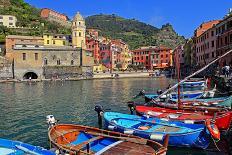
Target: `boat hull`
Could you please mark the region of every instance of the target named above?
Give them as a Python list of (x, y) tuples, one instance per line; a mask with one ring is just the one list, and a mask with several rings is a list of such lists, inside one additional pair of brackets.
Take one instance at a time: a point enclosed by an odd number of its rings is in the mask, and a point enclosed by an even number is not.
[[(170, 133), (169, 136), (169, 146), (186, 147), (193, 147), (200, 148), (204, 149), (208, 147), (210, 140), (210, 135), (206, 128), (201, 125), (198, 125), (202, 127), (190, 132), (182, 133)], [(136, 136), (143, 137), (141, 138), (151, 139), (155, 138), (155, 140), (162, 143), (163, 139), (159, 137), (162, 136), (160, 135), (164, 136), (169, 133), (161, 132), (149, 132), (137, 129), (124, 126), (114, 123), (114, 119), (112, 119), (112, 116), (106, 116), (110, 114), (105, 112), (104, 116), (105, 122), (105, 127), (109, 130), (111, 130), (123, 133), (131, 131), (133, 131), (133, 133), (129, 133)], [(133, 115), (117, 114), (119, 118), (125, 118), (125, 117), (137, 120), (137, 119), (141, 119), (141, 117)], [(184, 125), (184, 123), (176, 122), (170, 122), (179, 125)], [(151, 118), (150, 122), (155, 121), (155, 122), (159, 122), (161, 120), (157, 119), (152, 120)], [(162, 123), (166, 123), (163, 120)], [(151, 135), (155, 135), (152, 138)], [(111, 127), (114, 126), (114, 128)]]
[(40, 147), (35, 146), (28, 144), (17, 141), (14, 141), (3, 139), (0, 138), (0, 153), (1, 155), (4, 154), (22, 154), (26, 153), (26, 154), (43, 155), (54, 155), (56, 154), (52, 152), (47, 150)]
[[(97, 128), (85, 126), (68, 124), (59, 124), (54, 126), (50, 129), (48, 133), (49, 139), (53, 146), (58, 149), (71, 154), (96, 154), (96, 155), (100, 154), (104, 155), (105, 154), (126, 154), (129, 152), (133, 154), (144, 154), (165, 155), (167, 150), (167, 146), (168, 145), (164, 146), (157, 142), (153, 141), (148, 141), (144, 139), (131, 135), (121, 134), (116, 132), (103, 130)], [(144, 150), (135, 150), (136, 147), (143, 149)], [(123, 149), (124, 144), (129, 147), (127, 148), (124, 147), (124, 152)]]
[[(161, 113), (165, 113), (166, 115), (152, 116), (154, 117), (163, 118), (167, 118), (168, 113), (169, 114), (182, 114), (185, 116), (174, 118), (172, 118), (168, 117), (168, 119), (173, 120), (179, 121), (183, 121), (183, 122), (187, 120), (194, 122), (194, 123), (205, 122), (206, 119), (214, 119), (215, 121), (215, 123), (219, 129), (220, 130), (227, 130), (230, 128), (232, 113), (231, 111), (220, 112), (214, 113), (209, 113), (199, 112), (187, 110), (182, 110), (163, 108), (154, 107), (144, 106), (136, 106), (136, 113), (141, 116), (142, 115), (146, 114), (149, 111)], [(196, 114), (200, 115), (196, 117), (192, 117), (190, 116)], [(185, 113), (187, 114), (184, 114)]]

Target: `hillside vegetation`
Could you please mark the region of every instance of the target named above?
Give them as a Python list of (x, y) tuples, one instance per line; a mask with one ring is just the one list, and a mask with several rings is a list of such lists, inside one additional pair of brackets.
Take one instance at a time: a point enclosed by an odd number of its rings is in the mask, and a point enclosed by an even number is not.
[[(165, 45), (172, 48), (184, 42), (185, 39), (177, 34), (173, 29), (172, 25), (168, 24), (164, 25), (159, 29), (151, 25), (140, 22), (134, 19), (127, 19), (114, 15), (105, 15), (102, 14), (90, 16), (86, 18), (86, 22), (87, 28), (95, 28), (100, 30), (100, 34), (109, 38), (116, 39), (121, 39), (127, 43), (128, 43), (131, 49), (137, 48), (141, 46), (158, 45)], [(46, 32), (50, 33), (71, 34), (71, 29), (66, 28), (56, 23), (45, 20), (40, 17), (40, 10), (24, 2), (24, 0), (0, 0), (0, 14), (7, 15), (13, 15), (17, 17), (17, 26), (22, 27), (17, 29), (11, 28), (7, 28), (3, 26), (0, 26), (0, 42), (5, 42), (5, 36), (9, 34), (28, 35), (34, 35), (39, 36)]]
[(185, 41), (184, 37), (178, 35), (174, 30), (172, 26), (173, 25), (168, 24), (164, 25), (159, 29), (151, 25), (138, 21), (134, 19), (127, 19), (114, 15), (107, 15), (99, 14), (101, 15), (96, 15), (90, 16), (86, 18), (86, 24), (88, 28), (95, 28), (100, 30), (100, 34), (107, 37), (117, 39), (121, 39), (129, 44), (131, 49), (133, 49), (137, 48), (141, 46), (158, 45), (165, 45), (172, 48), (182, 43)]
[(14, 28), (7, 28), (3, 26), (0, 26), (0, 41), (4, 41), (5, 36), (9, 34), (13, 34), (32, 35), (40, 35), (44, 32), (57, 33), (71, 34), (71, 30), (64, 27), (56, 23), (50, 22), (45, 20), (40, 17), (40, 9), (38, 9), (26, 3), (22, 0), (0, 0), (0, 14), (5, 15), (13, 15), (17, 17), (17, 26), (22, 28), (12, 29)]

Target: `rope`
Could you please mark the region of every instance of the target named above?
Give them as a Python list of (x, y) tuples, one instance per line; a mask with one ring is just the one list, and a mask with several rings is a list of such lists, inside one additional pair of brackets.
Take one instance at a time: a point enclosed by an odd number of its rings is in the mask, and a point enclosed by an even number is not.
[(221, 140), (215, 141), (213, 137), (211, 135), (211, 137), (213, 140), (215, 146), (218, 151), (220, 152), (220, 150), (216, 143)]

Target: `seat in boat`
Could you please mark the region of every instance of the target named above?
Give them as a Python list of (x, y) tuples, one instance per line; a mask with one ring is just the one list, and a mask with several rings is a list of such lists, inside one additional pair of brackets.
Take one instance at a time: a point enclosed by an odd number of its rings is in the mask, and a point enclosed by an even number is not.
[(157, 128), (152, 131), (161, 132), (177, 132), (181, 130), (180, 128), (176, 127), (165, 126), (161, 126)]

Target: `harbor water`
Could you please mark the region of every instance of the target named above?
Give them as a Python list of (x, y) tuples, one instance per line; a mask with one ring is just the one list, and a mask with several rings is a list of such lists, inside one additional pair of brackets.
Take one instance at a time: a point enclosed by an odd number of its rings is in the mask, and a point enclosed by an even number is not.
[[(0, 86), (0, 137), (8, 139), (17, 140), (35, 145), (38, 145), (47, 148), (49, 148), (47, 133), (47, 125), (45, 121), (45, 117), (50, 114), (53, 114), (60, 123), (69, 123), (85, 125), (98, 127), (97, 119), (97, 115), (93, 107), (98, 104), (102, 105), (106, 109), (118, 112), (129, 113), (127, 102), (131, 100), (133, 95), (138, 94), (140, 90), (156, 92), (158, 88), (165, 89), (170, 84), (174, 83), (175, 81), (171, 79), (161, 78), (129, 78), (127, 79), (109, 79), (93, 80), (71, 81), (50, 81), (25, 83), (1, 83)], [(203, 154), (208, 154), (208, 152), (196, 149), (170, 148), (167, 154)]]

